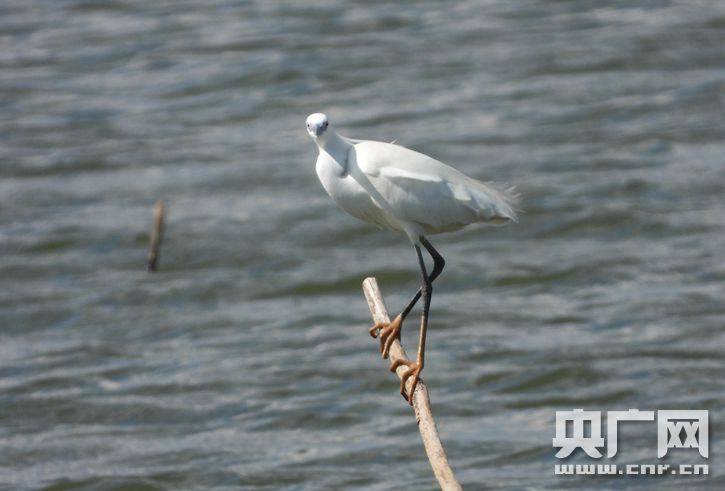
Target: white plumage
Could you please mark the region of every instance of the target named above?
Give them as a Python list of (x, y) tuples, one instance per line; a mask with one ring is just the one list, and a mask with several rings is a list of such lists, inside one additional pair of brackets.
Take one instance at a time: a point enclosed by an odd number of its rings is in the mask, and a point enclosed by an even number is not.
[[(424, 298), (417, 357), (415, 361), (398, 359), (390, 366), (393, 371), (402, 364), (408, 367), (401, 379), (401, 394), (412, 404), (412, 395), (424, 364), (425, 340), (433, 282), (443, 270), (445, 263), (443, 258), (427, 239), (427, 235), (456, 230), (473, 223), (500, 224), (517, 220), (513, 206), (516, 197), (511, 190), (499, 191), (458, 171), (451, 167), (423, 154), (392, 143), (349, 139), (338, 134), (330, 127), (327, 117), (321, 113), (314, 113), (307, 118), (307, 131), (317, 144), (319, 151), (316, 166), (316, 172), (325, 190), (342, 209), (355, 217), (383, 228), (405, 233), (414, 245), (422, 275), (421, 287), (409, 303), (395, 319), (388, 323), (378, 323), (369, 330), (373, 337), (380, 336), (382, 356), (386, 359), (393, 340), (398, 338), (403, 321), (420, 298)], [(433, 268), (428, 275), (420, 247), (425, 248), (434, 261)], [(414, 382), (406, 395), (405, 384), (411, 376)]]
[(308, 129), (319, 147), (316, 172), (326, 191), (341, 208), (355, 217), (383, 228), (406, 233), (415, 244), (420, 236), (456, 230), (473, 223), (500, 224), (517, 220), (513, 206), (516, 197), (509, 191), (499, 191), (454, 169), (426, 155), (392, 143), (348, 139), (336, 133), (330, 126), (325, 115), (316, 112), (307, 119)]

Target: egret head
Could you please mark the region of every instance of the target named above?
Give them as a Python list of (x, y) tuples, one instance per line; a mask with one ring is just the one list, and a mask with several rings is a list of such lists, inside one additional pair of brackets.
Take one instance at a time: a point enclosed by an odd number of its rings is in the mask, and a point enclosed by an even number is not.
[(307, 131), (312, 138), (316, 139), (323, 135), (328, 128), (329, 124), (328, 119), (326, 115), (322, 113), (314, 113), (309, 115), (306, 122)]

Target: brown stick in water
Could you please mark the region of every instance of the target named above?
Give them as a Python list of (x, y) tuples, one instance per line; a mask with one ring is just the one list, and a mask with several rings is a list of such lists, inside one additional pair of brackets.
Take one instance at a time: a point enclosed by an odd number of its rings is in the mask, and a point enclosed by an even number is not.
[(163, 238), (164, 220), (164, 204), (163, 200), (159, 200), (155, 205), (154, 210), (154, 225), (151, 232), (150, 239), (150, 245), (147, 260), (147, 271), (154, 272), (157, 270), (160, 254), (160, 246)]

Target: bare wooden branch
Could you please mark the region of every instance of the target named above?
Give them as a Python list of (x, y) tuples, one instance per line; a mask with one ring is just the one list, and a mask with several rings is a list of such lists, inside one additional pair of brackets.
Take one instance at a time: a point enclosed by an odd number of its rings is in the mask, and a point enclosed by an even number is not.
[(164, 218), (164, 204), (163, 200), (159, 200), (155, 205), (154, 210), (154, 225), (151, 232), (150, 239), (150, 245), (147, 260), (147, 271), (152, 272), (156, 272), (160, 254), (160, 246), (163, 238)]
[[(425, 384), (420, 380), (413, 395), (413, 408), (428, 459), (439, 484), (443, 490), (462, 490), (461, 486), (455, 478), (440, 440), (433, 415), (431, 411), (428, 393)], [(369, 277), (363, 281), (363, 290), (374, 322), (388, 323), (390, 320), (380, 291), (375, 278)], [(398, 339), (394, 340), (390, 349), (390, 363), (398, 359), (407, 359), (407, 355)], [(401, 380), (407, 366), (399, 366), (396, 373)], [(408, 381), (406, 388), (409, 392), (412, 383), (412, 376)]]

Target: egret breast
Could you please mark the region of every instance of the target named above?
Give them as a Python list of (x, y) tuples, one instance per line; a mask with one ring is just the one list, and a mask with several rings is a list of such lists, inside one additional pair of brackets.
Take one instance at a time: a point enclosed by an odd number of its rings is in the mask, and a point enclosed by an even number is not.
[(380, 207), (376, 206), (372, 198), (354, 178), (345, 172), (342, 166), (329, 156), (320, 154), (316, 166), (316, 172), (323, 187), (328, 194), (339, 207), (356, 218), (379, 227), (398, 231), (402, 230), (394, 218), (388, 216)]

